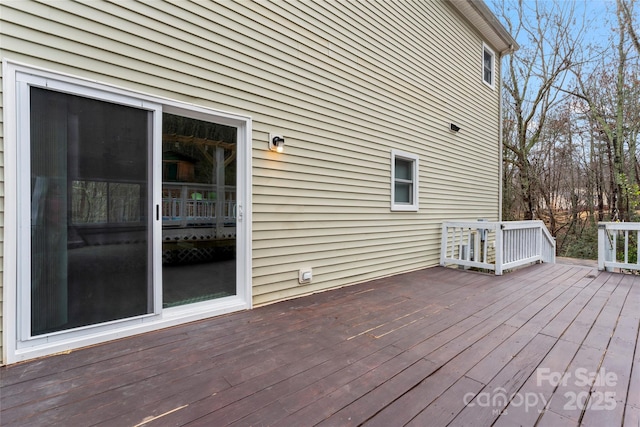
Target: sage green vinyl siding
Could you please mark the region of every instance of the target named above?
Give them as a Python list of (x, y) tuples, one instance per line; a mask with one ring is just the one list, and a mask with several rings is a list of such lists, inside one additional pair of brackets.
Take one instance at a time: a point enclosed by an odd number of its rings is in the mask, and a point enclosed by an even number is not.
[[(482, 83), (482, 37), (444, 1), (378, 2), (277, 1), (271, 2), (93, 1), (10, 1), (0, 4), (2, 57), (58, 72), (92, 79), (129, 89), (253, 117), (253, 235), (253, 301), (256, 305), (438, 264), (441, 221), (479, 218), (498, 219), (499, 175), (499, 86), (494, 91)], [(390, 154), (391, 148), (419, 155), (419, 212), (391, 212), (390, 207)], [(269, 131), (286, 137), (285, 153), (279, 154), (266, 150)], [(298, 269), (313, 267), (313, 283), (298, 285)], [(448, 130), (451, 122), (462, 128), (457, 134)]]

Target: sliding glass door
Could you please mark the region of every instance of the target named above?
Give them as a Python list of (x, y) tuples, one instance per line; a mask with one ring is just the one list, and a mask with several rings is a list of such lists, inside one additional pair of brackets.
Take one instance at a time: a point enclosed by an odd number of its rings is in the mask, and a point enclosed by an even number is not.
[[(160, 312), (164, 309), (237, 295), (236, 231), (237, 207), (237, 127), (217, 123), (205, 114), (173, 114), (32, 86), (29, 90), (30, 164), (30, 278), (29, 337)], [(161, 170), (154, 175), (161, 179), (162, 203), (153, 206), (153, 149), (162, 151)], [(161, 242), (162, 266), (154, 266), (153, 229), (155, 222), (162, 226)], [(162, 140), (154, 140), (154, 122), (161, 120)]]
[(68, 329), (153, 313), (153, 286), (151, 246), (151, 154), (153, 113), (148, 110), (37, 87), (29, 87), (30, 143), (30, 277), (30, 335), (35, 336)]
[(173, 307), (236, 295), (236, 229), (237, 207), (236, 177), (237, 149), (237, 128), (197, 118), (163, 113), (162, 158), (162, 251), (163, 307)]
[(244, 309), (251, 308), (251, 212), (242, 208), (250, 206), (251, 118), (123, 90), (95, 82), (13, 64), (6, 66), (5, 80), (8, 105), (6, 147), (8, 186), (5, 242), (8, 280), (5, 289), (7, 360), (18, 361)]

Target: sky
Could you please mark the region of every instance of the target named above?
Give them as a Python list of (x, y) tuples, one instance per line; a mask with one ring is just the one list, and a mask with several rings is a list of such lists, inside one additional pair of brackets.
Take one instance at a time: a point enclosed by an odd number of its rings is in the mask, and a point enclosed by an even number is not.
[[(584, 36), (588, 41), (599, 45), (606, 44), (608, 39), (612, 34), (611, 28), (616, 25), (615, 8), (616, 7), (615, 0), (555, 0), (566, 7), (571, 3), (575, 3), (577, 21), (575, 25), (580, 26), (580, 23), (585, 22), (588, 28)], [(506, 0), (485, 0), (486, 3), (499, 19), (501, 19), (500, 6)], [(525, 7), (532, 13), (534, 8), (535, 0), (524, 0)], [(554, 0), (537, 0), (541, 4), (553, 4)], [(517, 40), (522, 46), (525, 40)]]
[(605, 44), (607, 40), (613, 33), (612, 28), (617, 27), (616, 8), (615, 1), (595, 0), (583, 0), (577, 2), (576, 6), (580, 9), (581, 15), (587, 17), (590, 30), (587, 32), (587, 36), (600, 44)]

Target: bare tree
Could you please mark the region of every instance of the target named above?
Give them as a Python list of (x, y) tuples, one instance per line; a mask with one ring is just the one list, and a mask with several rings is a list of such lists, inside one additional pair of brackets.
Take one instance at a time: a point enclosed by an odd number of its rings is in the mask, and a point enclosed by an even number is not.
[(616, 13), (617, 19), (617, 33), (611, 55), (603, 56), (596, 68), (590, 63), (572, 69), (576, 77), (576, 89), (572, 94), (585, 102), (588, 107), (588, 114), (593, 123), (597, 134), (604, 143), (605, 153), (608, 165), (608, 186), (610, 190), (610, 219), (628, 221), (636, 204), (637, 192), (636, 188), (640, 183), (640, 172), (636, 152), (638, 102), (638, 60), (629, 56), (631, 47), (626, 17), (630, 7), (622, 0), (618, 0)]
[[(640, 207), (640, 72), (640, 48), (637, 30), (636, 0), (616, 0), (614, 13), (595, 17), (578, 16), (579, 3), (561, 0), (536, 2), (514, 0), (505, 4), (495, 3), (493, 8), (522, 47), (509, 57), (503, 69), (503, 124), (504, 166), (503, 217), (510, 219), (544, 219), (557, 239), (559, 253), (572, 253), (582, 256), (595, 256), (596, 222), (609, 219), (634, 220)], [(603, 22), (612, 16), (612, 34), (605, 45), (594, 39), (587, 45), (585, 31), (595, 19)]]
[(636, 0), (619, 0), (623, 23), (636, 50), (639, 55), (640, 53), (640, 41), (637, 33), (635, 29), (634, 22), (633, 7)]
[(574, 3), (561, 1), (547, 2), (525, 2), (521, 0), (515, 3), (502, 4), (500, 11), (507, 28), (521, 42), (522, 48), (509, 57), (503, 85), (508, 97), (504, 110), (505, 120), (514, 123), (514, 133), (503, 132), (505, 148), (514, 155), (504, 157), (510, 159), (516, 169), (524, 210), (524, 219), (532, 219), (536, 217), (538, 178), (537, 171), (532, 167), (530, 153), (540, 142), (549, 115), (566, 94), (560, 89), (575, 61), (583, 32), (583, 20), (577, 20)]

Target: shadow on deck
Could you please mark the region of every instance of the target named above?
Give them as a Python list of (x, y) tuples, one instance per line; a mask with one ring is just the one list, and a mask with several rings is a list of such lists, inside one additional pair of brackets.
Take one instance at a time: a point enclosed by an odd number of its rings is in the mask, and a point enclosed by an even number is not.
[(636, 426), (640, 423), (640, 348), (638, 338), (640, 319), (640, 277), (603, 272), (583, 266), (540, 264), (499, 277), (439, 267), (413, 272), (151, 333), (1, 369), (1, 425), (86, 425), (139, 426), (191, 425), (382, 426), (418, 425), (529, 426), (555, 425)]

